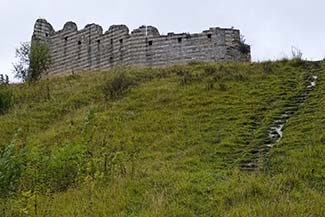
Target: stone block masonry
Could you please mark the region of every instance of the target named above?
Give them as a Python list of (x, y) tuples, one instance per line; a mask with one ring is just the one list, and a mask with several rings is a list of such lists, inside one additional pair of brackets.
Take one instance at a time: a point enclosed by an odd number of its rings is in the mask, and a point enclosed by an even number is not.
[(32, 39), (48, 43), (49, 48), (52, 59), (52, 64), (49, 70), (50, 74), (69, 72), (74, 71), (94, 70), (109, 69), (118, 66), (142, 66), (152, 67), (165, 66), (175, 64), (181, 64), (196, 61), (214, 62), (219, 61), (250, 61), (250, 50), (243, 52), (241, 47), (239, 30), (231, 28), (211, 28), (200, 33), (195, 34), (181, 33), (182, 34), (169, 33), (166, 35), (160, 35), (158, 29), (152, 26), (142, 26), (134, 30), (130, 33), (128, 27), (124, 25), (112, 25), (104, 34), (102, 27), (96, 24), (87, 24), (84, 29), (78, 30), (77, 25), (72, 22), (67, 22), (64, 26), (62, 30), (56, 31), (53, 28), (45, 19), (38, 19), (35, 24)]

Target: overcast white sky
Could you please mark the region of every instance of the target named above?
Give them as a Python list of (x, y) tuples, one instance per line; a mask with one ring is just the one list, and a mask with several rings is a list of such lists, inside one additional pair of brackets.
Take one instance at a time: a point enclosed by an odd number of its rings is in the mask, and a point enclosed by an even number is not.
[(292, 46), (298, 47), (303, 53), (304, 58), (315, 60), (325, 58), (325, 0), (319, 0), (199, 0), (93, 0), (89, 1), (73, 0), (0, 0), (0, 74), (11, 74), (15, 53), (15, 48), (19, 46), (19, 42), (28, 41), (32, 34), (34, 23), (37, 18), (46, 18), (57, 31), (62, 28), (65, 22), (71, 20), (77, 23), (79, 29), (90, 23), (96, 23), (101, 25), (105, 31), (113, 24), (126, 24), (131, 30), (142, 25), (155, 25), (164, 34), (171, 32), (200, 32), (211, 27), (234, 27), (240, 29), (251, 46), (253, 61), (281, 58), (285, 56), (290, 56)]

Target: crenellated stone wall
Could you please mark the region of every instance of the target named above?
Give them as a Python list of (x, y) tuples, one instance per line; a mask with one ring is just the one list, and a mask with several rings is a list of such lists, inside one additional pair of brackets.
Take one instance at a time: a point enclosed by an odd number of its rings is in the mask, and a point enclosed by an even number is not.
[(166, 35), (160, 35), (158, 29), (152, 26), (142, 26), (134, 30), (130, 33), (128, 27), (124, 25), (112, 25), (104, 34), (102, 27), (96, 24), (87, 24), (84, 29), (78, 30), (77, 25), (72, 22), (67, 22), (64, 26), (62, 30), (55, 31), (49, 22), (43, 19), (38, 19), (35, 24), (32, 40), (39, 40), (48, 43), (52, 59), (52, 63), (49, 73), (62, 73), (70, 71), (76, 71), (106, 69), (118, 66), (147, 66), (152, 67), (186, 63), (193, 61), (250, 61), (250, 51), (243, 54), (240, 43), (240, 31), (235, 29), (211, 28), (201, 33), (196, 34), (180, 33), (182, 34), (169, 33)]

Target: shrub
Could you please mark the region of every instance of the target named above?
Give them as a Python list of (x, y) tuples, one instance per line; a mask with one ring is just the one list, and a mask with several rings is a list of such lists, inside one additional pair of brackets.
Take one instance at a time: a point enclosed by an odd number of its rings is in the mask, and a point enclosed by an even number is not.
[(37, 42), (32, 42), (29, 58), (29, 68), (28, 75), (27, 77), (28, 81), (35, 81), (39, 79), (41, 77), (42, 73), (46, 72), (49, 68), (51, 63), (51, 59), (48, 46), (46, 43), (35, 41)]
[(263, 68), (263, 72), (266, 74), (272, 73), (274, 70), (273, 71), (273, 66), (271, 61), (266, 61), (261, 64)]
[(21, 169), (21, 165), (19, 161), (19, 154), (16, 150), (15, 144), (9, 144), (1, 154), (0, 157), (0, 193), (2, 197), (6, 196), (11, 193), (15, 191), (17, 187), (17, 183), (19, 182), (22, 168)]
[(243, 35), (241, 35), (240, 38), (240, 48), (239, 48), (241, 53), (244, 54), (249, 54), (250, 52), (250, 45), (245, 43), (247, 42), (246, 41)]
[(189, 69), (185, 66), (179, 65), (174, 65), (165, 69), (167, 70), (169, 74), (180, 76), (183, 76), (189, 73)]
[(8, 145), (5, 148), (0, 154), (0, 195), (1, 197), (5, 197), (15, 192), (17, 189), (19, 185), (22, 174), (24, 169), (25, 161), (25, 153), (26, 149), (17, 147), (15, 143), (16, 143), (16, 138), (19, 132), (19, 130), (18, 130), (12, 142)]
[(9, 79), (8, 75), (6, 75), (0, 74), (0, 85), (3, 84), (9, 84)]
[(12, 93), (9, 89), (9, 88), (3, 85), (0, 85), (0, 115), (5, 113), (8, 110), (12, 103)]
[(213, 88), (216, 81), (212, 78), (211, 78), (207, 80), (207, 90), (209, 90)]
[(225, 76), (225, 79), (230, 80), (238, 81), (242, 81), (247, 80), (248, 77), (247, 72), (244, 71), (239, 69), (237, 66), (231, 66), (233, 67), (228, 67), (228, 72)]
[(180, 84), (182, 85), (186, 85), (190, 83), (195, 80), (194, 75), (188, 71), (186, 71), (181, 75), (179, 76), (181, 77)]
[(219, 83), (219, 90), (223, 91), (227, 91), (228, 90), (228, 86), (224, 83)]
[(81, 144), (68, 144), (68, 145), (54, 149), (51, 155), (50, 161), (48, 163), (48, 167), (46, 172), (47, 176), (48, 187), (52, 190), (57, 191), (65, 191), (69, 187), (77, 182), (81, 175), (85, 173), (86, 165), (86, 159), (87, 153), (86, 155), (87, 150), (85, 146)]
[(34, 41), (30, 44), (29, 42), (21, 43), (20, 47), (16, 49), (16, 58), (18, 58), (18, 62), (14, 64), (14, 68), (15, 76), (16, 77), (25, 81), (33, 82), (40, 79), (41, 75), (46, 72), (49, 68), (51, 64), (51, 58), (49, 50), (47, 43), (39, 41)]
[(58, 145), (52, 148), (52, 150), (46, 149), (36, 146), (27, 146), (23, 160), (24, 164), (23, 170), (21, 170), (19, 184), (19, 190), (24, 191), (29, 191), (29, 190), (41, 192), (49, 191), (52, 192), (64, 191), (75, 184), (80, 182), (86, 173), (87, 165), (87, 147), (81, 142), (74, 143), (67, 143), (63, 145)]
[(105, 96), (105, 99), (115, 99), (120, 98), (125, 91), (133, 84), (132, 80), (127, 76), (126, 77), (125, 73), (120, 73), (122, 74), (119, 74), (110, 79), (106, 80), (102, 88)]
[(320, 142), (321, 144), (325, 144), (325, 133), (323, 133), (320, 137)]
[(296, 58), (292, 59), (290, 62), (289, 60), (289, 65), (293, 67), (298, 67), (307, 68), (308, 64), (307, 66), (307, 62), (299, 58)]
[(302, 55), (303, 55), (301, 50), (299, 48), (293, 47), (291, 48), (292, 58), (293, 59), (302, 59)]
[(189, 62), (188, 65), (191, 66), (195, 66), (204, 64), (204, 62), (202, 61), (193, 60)]
[(216, 66), (211, 64), (204, 64), (206, 65), (202, 65), (202, 69), (203, 69), (206, 75), (212, 75), (217, 73), (218, 71)]

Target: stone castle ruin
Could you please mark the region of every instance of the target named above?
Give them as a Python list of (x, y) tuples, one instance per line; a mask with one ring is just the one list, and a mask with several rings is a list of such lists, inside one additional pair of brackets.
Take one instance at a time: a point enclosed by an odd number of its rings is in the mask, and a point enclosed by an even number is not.
[(130, 33), (128, 27), (124, 25), (112, 25), (104, 34), (102, 27), (96, 24), (87, 24), (84, 29), (78, 30), (77, 25), (72, 22), (67, 22), (64, 26), (62, 30), (55, 31), (49, 22), (43, 19), (38, 19), (35, 24), (32, 41), (42, 41), (48, 44), (52, 60), (52, 64), (49, 70), (50, 74), (75, 71), (107, 69), (118, 66), (143, 66), (152, 67), (186, 63), (194, 61), (250, 61), (250, 50), (249, 46), (242, 50), (243, 45), (240, 41), (240, 34), (239, 30), (231, 28), (211, 28), (200, 33), (196, 34), (180, 33), (182, 34), (169, 33), (166, 35), (160, 35), (158, 29), (152, 26), (142, 26), (134, 30)]

